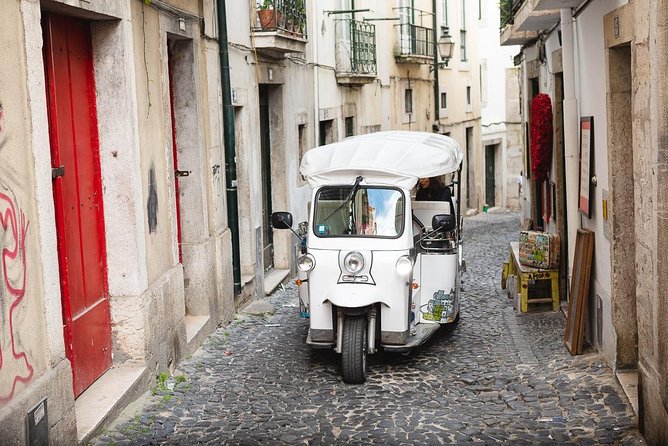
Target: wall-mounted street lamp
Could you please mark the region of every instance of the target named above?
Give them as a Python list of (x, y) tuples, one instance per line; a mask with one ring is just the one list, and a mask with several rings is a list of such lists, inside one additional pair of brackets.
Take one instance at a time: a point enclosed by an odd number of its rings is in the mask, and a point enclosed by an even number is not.
[[(449, 33), (448, 27), (441, 27), (441, 36), (439, 37), (438, 44), (439, 52), (440, 56), (443, 61), (442, 63), (444, 66), (448, 66), (448, 61), (452, 58), (454, 47), (454, 41), (452, 37)], [(441, 66), (441, 64), (438, 65)]]

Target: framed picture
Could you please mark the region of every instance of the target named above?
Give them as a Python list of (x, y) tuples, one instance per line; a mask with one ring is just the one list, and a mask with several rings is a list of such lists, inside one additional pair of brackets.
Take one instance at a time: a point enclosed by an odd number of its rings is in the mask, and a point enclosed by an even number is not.
[(579, 191), (579, 211), (589, 219), (591, 215), (591, 199), (592, 195), (591, 184), (594, 144), (594, 124), (593, 117), (580, 117), (580, 168)]

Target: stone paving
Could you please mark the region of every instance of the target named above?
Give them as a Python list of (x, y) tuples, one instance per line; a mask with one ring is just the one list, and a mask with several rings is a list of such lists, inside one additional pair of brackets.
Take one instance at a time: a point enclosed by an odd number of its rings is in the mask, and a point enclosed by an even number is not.
[(340, 357), (328, 350), (313, 350), (304, 343), (308, 327), (307, 320), (299, 319), (295, 285), (290, 285), (267, 298), (277, 310), (273, 315), (240, 315), (229, 325), (218, 329), (196, 354), (180, 363), (173, 376), (158, 379), (152, 393), (141, 398), (139, 411), (126, 410), (112, 428), (91, 442), (96, 444), (384, 444), (544, 444), (577, 445), (608, 444), (633, 445), (644, 443), (636, 428), (637, 420), (624, 393), (600, 355), (592, 351), (573, 358), (563, 346), (564, 316), (560, 313), (545, 312), (516, 316), (511, 302), (500, 288), (501, 264), (507, 259), (507, 242), (518, 239), (518, 214), (482, 214), (465, 220), (465, 257), (467, 261), (460, 325), (453, 328), (442, 328), (424, 345), (407, 356), (382, 352), (370, 357), (368, 381), (362, 385), (347, 385), (340, 380)]

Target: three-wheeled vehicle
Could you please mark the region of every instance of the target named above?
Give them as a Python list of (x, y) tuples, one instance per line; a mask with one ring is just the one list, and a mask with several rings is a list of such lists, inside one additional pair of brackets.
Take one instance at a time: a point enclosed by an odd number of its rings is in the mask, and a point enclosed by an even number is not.
[[(459, 203), (459, 176), (462, 154), (457, 142), (446, 136), (429, 133), (396, 131), (350, 137), (340, 142), (314, 148), (305, 154), (299, 169), (312, 188), (308, 225), (302, 224), (300, 233), (292, 229), (292, 215), (286, 211), (272, 214), (273, 228), (290, 229), (301, 238), (301, 255), (298, 259), (298, 283), (302, 312), (311, 318), (306, 342), (315, 347), (332, 348), (342, 355), (342, 379), (348, 383), (363, 383), (367, 375), (367, 356), (382, 348), (386, 351), (407, 352), (425, 342), (441, 325), (458, 322), (460, 305), (460, 275), (465, 265), (462, 259), (462, 221)], [(410, 194), (420, 177), (449, 176), (444, 201), (415, 201)]]

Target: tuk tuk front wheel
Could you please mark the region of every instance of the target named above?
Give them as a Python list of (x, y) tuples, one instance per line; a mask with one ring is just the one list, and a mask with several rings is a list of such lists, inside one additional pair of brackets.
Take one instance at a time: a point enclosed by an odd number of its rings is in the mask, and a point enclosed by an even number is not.
[(366, 316), (358, 316), (354, 317), (346, 317), (343, 324), (342, 367), (343, 378), (344, 382), (352, 384), (359, 384), (365, 382), (367, 374), (367, 321)]

